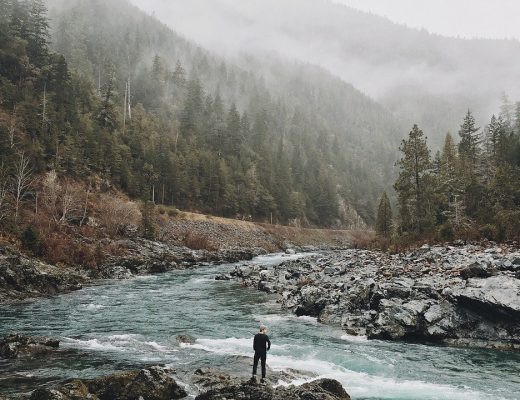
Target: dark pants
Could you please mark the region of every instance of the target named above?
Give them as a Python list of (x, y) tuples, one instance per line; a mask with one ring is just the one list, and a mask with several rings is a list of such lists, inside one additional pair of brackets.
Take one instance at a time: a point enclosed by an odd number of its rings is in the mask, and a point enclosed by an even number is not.
[(254, 359), (253, 371), (253, 375), (256, 375), (257, 373), (258, 361), (261, 360), (262, 376), (262, 378), (265, 378), (266, 374), (266, 352), (255, 352)]

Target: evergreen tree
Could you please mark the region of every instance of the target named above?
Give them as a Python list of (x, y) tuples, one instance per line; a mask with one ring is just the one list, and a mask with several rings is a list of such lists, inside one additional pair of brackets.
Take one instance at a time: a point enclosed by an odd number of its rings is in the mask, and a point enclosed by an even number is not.
[(114, 69), (115, 68), (111, 67), (111, 71), (109, 75), (108, 79), (103, 89), (102, 100), (101, 106), (98, 115), (98, 122), (101, 127), (106, 129), (109, 132), (113, 132), (117, 129), (118, 125), (118, 117), (116, 113), (114, 102), (115, 92), (115, 74)]
[(431, 226), (433, 214), (432, 195), (431, 156), (423, 132), (419, 129), (417, 125), (414, 125), (407, 140), (403, 140), (399, 150), (403, 153), (403, 156), (397, 164), (399, 168), (399, 175), (397, 181), (394, 186), (398, 194), (399, 204), (400, 228), (403, 232), (422, 233)]
[(386, 193), (387, 192), (383, 192), (380, 201), (377, 213), (376, 226), (376, 233), (381, 236), (386, 237), (390, 237), (392, 232), (392, 211), (389, 199)]
[(459, 131), (459, 135), (461, 139), (458, 146), (459, 148), (459, 154), (464, 165), (465, 171), (468, 177), (472, 178), (475, 176), (477, 167), (478, 159), (480, 152), (480, 147), (481, 139), (479, 133), (480, 128), (476, 126), (475, 120), (470, 110), (468, 110), (463, 122)]
[(461, 190), (461, 185), (459, 173), (459, 162), (457, 148), (450, 133), (448, 133), (445, 138), (445, 139), (440, 159), (440, 170), (439, 168), (440, 183), (445, 199), (449, 201), (453, 194)]
[(32, 62), (37, 66), (41, 67), (46, 63), (48, 55), (49, 25), (47, 18), (47, 9), (44, 0), (29, 0), (28, 4), (28, 24), (27, 29), (28, 49), (27, 47), (28, 54)]
[(241, 119), (235, 104), (232, 105), (228, 112), (227, 119), (227, 130), (226, 135), (227, 139), (226, 144), (226, 153), (232, 155), (239, 156), (243, 141)]
[(500, 148), (504, 141), (506, 133), (505, 132), (505, 128), (503, 122), (501, 118), (496, 118), (494, 114), (491, 119), (490, 124), (486, 128), (485, 140), (487, 155), (493, 162), (496, 165), (499, 159), (500, 153)]

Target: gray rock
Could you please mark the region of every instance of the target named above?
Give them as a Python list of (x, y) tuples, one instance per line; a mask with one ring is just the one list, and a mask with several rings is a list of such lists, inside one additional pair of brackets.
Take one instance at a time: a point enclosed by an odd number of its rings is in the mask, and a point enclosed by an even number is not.
[(320, 379), (298, 386), (291, 386), (287, 387), (279, 386), (275, 388), (269, 385), (262, 385), (251, 381), (221, 388), (211, 390), (196, 397), (196, 400), (226, 400), (230, 399), (269, 400), (350, 400), (350, 396), (346, 392), (339, 382), (329, 379)]
[(15, 335), (10, 335), (0, 340), (0, 358), (14, 359), (22, 357), (32, 357), (48, 353), (56, 350), (59, 346), (59, 342), (60, 341), (44, 337), (32, 337), (13, 334)]

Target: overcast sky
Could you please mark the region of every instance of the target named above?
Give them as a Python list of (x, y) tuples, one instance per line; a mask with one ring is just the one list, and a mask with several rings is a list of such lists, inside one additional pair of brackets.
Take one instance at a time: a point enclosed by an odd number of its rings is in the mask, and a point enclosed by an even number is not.
[(520, 39), (520, 0), (333, 0), (362, 10), (385, 16), (395, 22), (418, 28), (424, 28), (431, 32), (449, 36), (499, 38), (513, 38)]

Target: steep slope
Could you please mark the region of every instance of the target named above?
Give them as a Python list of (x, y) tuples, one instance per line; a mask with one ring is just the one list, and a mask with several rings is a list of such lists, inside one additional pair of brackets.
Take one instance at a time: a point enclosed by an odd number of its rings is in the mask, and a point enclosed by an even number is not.
[(158, 18), (199, 43), (232, 54), (240, 52), (276, 51), (284, 56), (320, 65), (384, 103), (408, 124), (418, 122), (437, 145), (447, 130), (456, 131), (467, 108), (471, 108), (479, 119), (484, 119), (498, 108), (502, 92), (507, 92), (514, 98), (520, 98), (520, 84), (516, 76), (516, 67), (520, 62), (520, 42), (511, 40), (468, 40), (445, 37), (395, 24), (386, 19), (325, 0), (250, 0), (238, 2), (230, 0), (194, 0), (187, 2), (180, 0), (131, 0), (147, 10), (155, 10)]
[[(357, 214), (370, 224), (373, 220), (374, 202), (390, 180), (397, 146), (403, 130), (389, 112), (354, 88), (320, 68), (305, 64), (285, 61), (274, 55), (260, 59), (250, 56), (243, 56), (231, 63), (195, 45), (123, 0), (107, 2), (91, 0), (62, 3), (58, 1), (51, 2), (53, 40), (55, 49), (64, 54), (67, 60), (101, 89), (106, 82), (112, 69), (122, 105), (126, 79), (131, 78), (133, 90), (131, 100), (134, 107), (140, 104), (160, 120), (182, 150), (193, 146), (193, 142), (187, 138), (186, 113), (191, 81), (198, 79), (205, 90), (197, 95), (202, 102), (196, 135), (205, 137), (200, 144), (213, 154), (228, 153), (224, 145), (229, 134), (224, 111), (234, 103), (250, 125), (242, 150), (248, 155), (239, 159), (245, 175), (258, 175), (266, 194), (259, 193), (259, 202), (268, 203), (271, 195), (278, 206), (263, 204), (261, 212), (249, 211), (245, 205), (233, 209), (261, 218), (269, 216), (271, 211), (279, 221), (303, 217), (315, 224), (330, 225), (338, 217), (351, 226), (362, 223)], [(193, 181), (189, 172), (166, 184), (166, 196), (180, 206), (224, 213), (234, 213), (205, 200), (206, 208), (189, 197), (191, 188), (182, 186), (182, 181)], [(181, 65), (188, 87), (179, 88), (173, 80)], [(342, 195), (338, 205), (329, 193), (338, 191)], [(189, 157), (172, 167), (182, 171)], [(262, 172), (266, 164), (273, 166), (273, 171)], [(208, 113), (203, 110), (211, 102), (213, 109)], [(247, 196), (243, 196), (235, 202), (248, 202)], [(262, 152), (271, 154), (268, 158), (257, 156)], [(199, 169), (197, 175), (213, 174)], [(253, 160), (254, 170), (245, 159)], [(267, 132), (262, 133), (262, 124), (266, 125)], [(175, 193), (168, 193), (171, 187), (175, 187)]]

